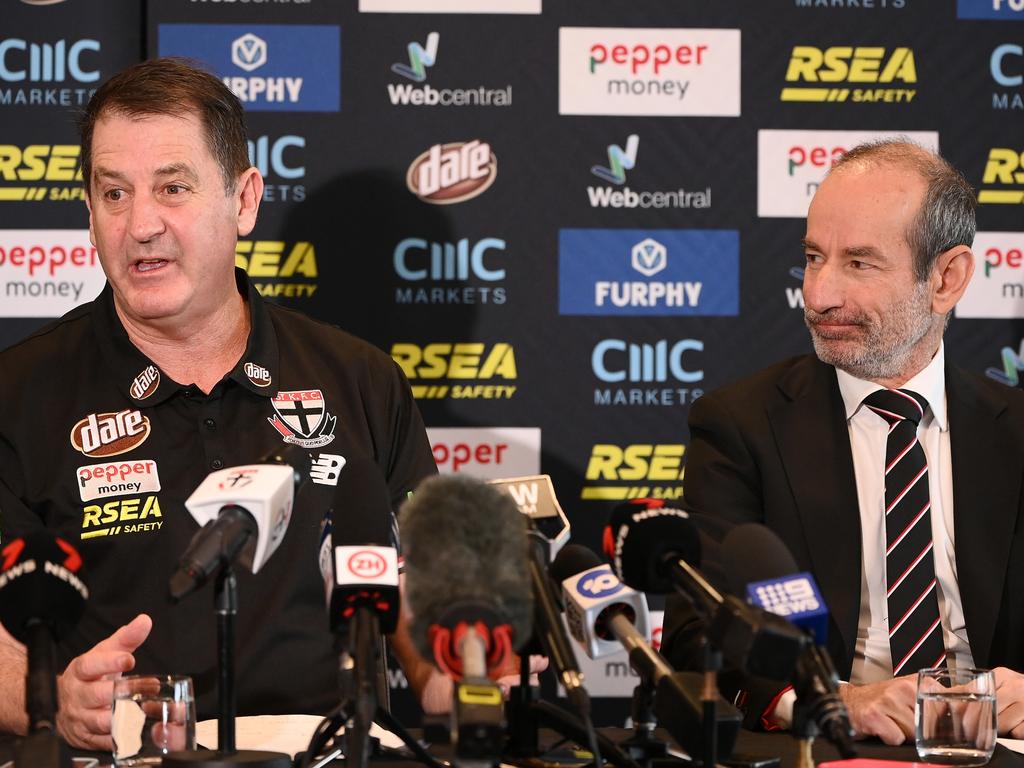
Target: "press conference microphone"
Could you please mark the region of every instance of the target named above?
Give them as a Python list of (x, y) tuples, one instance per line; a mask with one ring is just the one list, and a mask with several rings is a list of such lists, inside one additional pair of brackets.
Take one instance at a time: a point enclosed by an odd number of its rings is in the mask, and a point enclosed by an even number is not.
[(854, 757), (853, 732), (848, 713), (838, 693), (838, 675), (825, 648), (828, 614), (812, 574), (799, 571), (790, 551), (774, 532), (762, 525), (750, 523), (737, 526), (726, 535), (723, 541), (723, 557), (728, 564), (734, 591), (745, 591), (752, 604), (783, 617), (804, 630), (814, 642), (808, 642), (798, 661), (793, 680), (800, 717), (811, 719), (845, 759)]
[(59, 705), (56, 690), (55, 642), (68, 633), (81, 617), (89, 593), (79, 576), (82, 560), (76, 549), (64, 540), (48, 532), (40, 531), (9, 541), (0, 552), (0, 621), (9, 634), (26, 646), (28, 667), (26, 678), (26, 707), (29, 721), (28, 736), (18, 749), (17, 765), (45, 768), (71, 765), (70, 753), (56, 734), (56, 717)]
[(297, 446), (288, 445), (262, 458), (259, 463), (222, 469), (209, 474), (186, 501), (186, 507), (201, 527), (193, 537), (170, 581), (170, 598), (176, 602), (198, 589), (223, 565), (238, 562), (255, 574), (283, 541), (291, 515), (295, 491), (308, 474), (310, 462), (308, 453)]
[[(595, 553), (580, 545), (568, 544), (561, 550), (549, 569), (552, 578), (562, 584), (567, 622), (574, 637), (593, 659), (626, 648), (633, 668), (654, 691), (655, 713), (660, 724), (691, 754), (700, 753), (703, 739), (703, 706), (699, 681), (689, 682), (684, 673), (677, 673), (658, 652), (650, 646), (650, 616), (645, 596), (621, 583)], [(716, 703), (717, 746), (723, 756), (731, 754), (742, 719), (735, 707), (719, 698)]]

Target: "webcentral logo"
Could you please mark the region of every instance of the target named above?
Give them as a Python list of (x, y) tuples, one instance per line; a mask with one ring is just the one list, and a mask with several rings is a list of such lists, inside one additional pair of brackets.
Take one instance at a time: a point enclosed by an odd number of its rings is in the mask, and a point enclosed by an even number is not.
[(1024, 371), (1024, 339), (1022, 339), (1018, 353), (1010, 347), (1005, 347), (1001, 349), (1002, 368), (991, 367), (986, 369), (986, 375), (993, 379), (1009, 386), (1020, 386), (1020, 372)]
[[(512, 88), (511, 84), (496, 89), (479, 86), (472, 88), (435, 88), (428, 84), (418, 88), (408, 83), (388, 83), (387, 88), (392, 106), (510, 106), (512, 101)], [(392, 64), (391, 71), (417, 83), (426, 83), (427, 69), (436, 63), (440, 37), (439, 32), (429, 32), (425, 46), (413, 41), (407, 47), (409, 64), (399, 63)]]
[(559, 314), (568, 315), (729, 316), (738, 314), (738, 280), (739, 234), (733, 230), (685, 230), (565, 229), (559, 232)]
[(916, 67), (913, 50), (906, 47), (897, 47), (888, 54), (885, 47), (849, 46), (835, 46), (823, 49), (811, 46), (794, 46), (785, 77), (787, 83), (820, 83), (828, 85), (787, 86), (782, 89), (780, 100), (785, 101), (808, 102), (872, 102), (909, 103), (916, 96), (916, 89), (908, 88), (882, 87), (873, 88), (845, 87), (860, 84), (882, 85), (897, 82), (917, 84)]
[(434, 145), (415, 159), (407, 171), (407, 188), (424, 202), (435, 204), (453, 204), (463, 202), (481, 194), (493, 184), (497, 173), (497, 160), (489, 145), (479, 140)]
[(704, 372), (694, 360), (696, 355), (704, 351), (704, 342), (696, 339), (682, 339), (672, 342), (663, 339), (652, 343), (637, 343), (615, 338), (601, 340), (592, 350), (591, 363), (594, 376), (601, 382), (620, 386), (594, 388), (594, 405), (649, 406), (672, 406), (685, 405), (703, 394), (702, 390), (679, 386), (703, 381)]
[(1008, 43), (996, 47), (990, 57), (990, 74), (997, 85), (1007, 90), (1000, 92), (995, 90), (992, 95), (992, 108), (1000, 110), (1024, 110), (1024, 97), (1020, 88), (1024, 83), (1024, 45)]
[(0, 80), (9, 83), (21, 83), (29, 85), (0, 89), (0, 106), (20, 105), (45, 106), (83, 106), (94, 92), (95, 88), (49, 87), (35, 87), (41, 84), (56, 84), (71, 81), (82, 84), (98, 82), (101, 76), (100, 69), (91, 67), (92, 55), (100, 53), (100, 42), (94, 39), (83, 39), (72, 41), (62, 39), (52, 43), (38, 43), (19, 38), (0, 39)]
[[(684, 189), (660, 191), (636, 191), (625, 185), (620, 190), (609, 187), (600, 187), (588, 186), (587, 190), (591, 207), (636, 209), (669, 208), (711, 208), (711, 188), (707, 187), (703, 190), (688, 191)], [(609, 167), (596, 165), (591, 168), (592, 174), (617, 186), (622, 186), (626, 179), (626, 171), (635, 168), (640, 136), (633, 134), (627, 137), (625, 149), (617, 145), (609, 145), (607, 150), (609, 161)]]
[(991, 148), (982, 177), (982, 188), (979, 189), (978, 202), (982, 204), (1024, 204), (1024, 153), (1012, 148)]
[[(487, 237), (472, 244), (465, 238), (453, 243), (430, 242), (419, 238), (407, 238), (399, 242), (393, 254), (393, 263), (396, 275), (401, 279), (416, 285), (396, 287), (395, 304), (504, 304), (507, 299), (505, 286), (492, 284), (505, 279), (506, 269), (494, 265), (504, 254), (506, 243), (503, 239)], [(481, 285), (469, 285), (469, 281), (485, 283)]]

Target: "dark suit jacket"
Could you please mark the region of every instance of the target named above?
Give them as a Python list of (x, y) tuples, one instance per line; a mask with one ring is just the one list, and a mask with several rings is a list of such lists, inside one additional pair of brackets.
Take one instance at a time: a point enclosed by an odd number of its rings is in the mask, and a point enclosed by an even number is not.
[[(758, 522), (767, 525), (786, 543), (800, 568), (813, 573), (830, 613), (828, 647), (841, 678), (848, 679), (852, 667), (860, 605), (861, 537), (857, 493), (844, 407), (834, 368), (809, 355), (784, 361), (738, 383), (701, 397), (691, 408), (684, 495), (688, 509), (737, 523)], [(953, 473), (953, 511), (957, 574), (972, 656), (977, 666), (1024, 668), (1024, 393), (947, 365), (946, 387)], [(700, 622), (677, 600), (668, 600), (662, 651), (679, 667), (693, 667)], [(726, 675), (722, 693), (732, 695), (731, 687), (742, 687), (749, 693), (748, 725), (753, 725), (780, 687)]]

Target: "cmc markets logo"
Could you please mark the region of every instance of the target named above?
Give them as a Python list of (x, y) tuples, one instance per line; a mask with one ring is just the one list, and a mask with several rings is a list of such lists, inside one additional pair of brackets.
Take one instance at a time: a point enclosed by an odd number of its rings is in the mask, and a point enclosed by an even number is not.
[(602, 187), (588, 186), (587, 191), (591, 207), (636, 209), (669, 208), (711, 208), (711, 187), (700, 190), (687, 190), (683, 189), (656, 191), (636, 191), (625, 185), (627, 171), (636, 168), (639, 139), (638, 134), (632, 134), (627, 137), (625, 148), (614, 144), (607, 146), (608, 166), (595, 165), (590, 168), (592, 174), (622, 189), (610, 186)]
[(726, 29), (613, 28), (562, 27), (559, 31), (559, 114), (740, 116), (740, 31)]
[(262, 201), (269, 203), (280, 201), (300, 202), (306, 199), (306, 189), (304, 184), (297, 183), (305, 178), (304, 152), (306, 145), (305, 137), (299, 135), (289, 134), (273, 138), (265, 135), (247, 142), (250, 163), (257, 168), (264, 177), (265, 183)]
[(517, 370), (513, 345), (506, 342), (497, 342), (490, 345), (476, 342), (449, 343), (445, 342), (420, 345), (409, 343), (394, 343), (390, 353), (409, 379), (414, 397), (418, 399), (512, 399), (517, 389)]
[(239, 240), (236, 245), (236, 265), (246, 271), (261, 296), (268, 297), (301, 298), (311, 298), (317, 290), (318, 269), (315, 248), (311, 242), (301, 241), (290, 244), (283, 241)]
[(0, 87), (0, 106), (18, 105), (71, 107), (85, 105), (94, 92), (95, 88), (59, 85), (70, 82), (81, 84), (97, 83), (101, 76), (97, 59), (102, 46), (96, 39), (60, 40), (52, 42), (38, 42), (20, 38), (0, 39), (0, 82), (17, 84), (11, 87)]
[(504, 260), (506, 243), (503, 239), (487, 237), (475, 242), (465, 238), (455, 242), (433, 242), (418, 238), (405, 238), (396, 245), (393, 256), (393, 264), (396, 276), (410, 285), (395, 287), (395, 304), (446, 304), (463, 305), (486, 304), (504, 305), (507, 301), (506, 286), (498, 284), (506, 278), (506, 270), (498, 264)]
[(1010, 347), (1003, 347), (1000, 352), (1002, 367), (990, 367), (985, 370), (987, 376), (1006, 385), (1015, 387), (1020, 386), (1021, 378), (1020, 374), (1024, 371), (1024, 340), (1022, 338), (1018, 353)]
[[(85, 197), (81, 174), (78, 165), (80, 150), (79, 145), (62, 145), (34, 144), (23, 146), (0, 144), (0, 201), (83, 201)], [(50, 184), (39, 182), (58, 182)]]
[(957, 13), (959, 19), (982, 19), (1012, 21), (1024, 21), (1024, 0), (957, 0)]
[(683, 460), (685, 446), (681, 444), (594, 444), (587, 465), (581, 499), (600, 501), (650, 497), (668, 499), (678, 499), (682, 496)]
[(426, 429), (439, 472), (443, 474), (464, 474), (483, 479), (492, 479), (529, 476), (540, 473), (541, 429), (533, 427), (467, 427), (461, 428), (434, 427)]
[(978, 232), (973, 245), (974, 252), (983, 258), (964, 294), (955, 307), (956, 316), (967, 318), (1024, 318), (1024, 232)]
[(758, 216), (763, 217), (782, 217), (805, 218), (811, 200), (830, 169), (847, 149), (861, 143), (891, 138), (905, 138), (937, 152), (939, 147), (938, 133), (931, 131), (850, 131), (765, 129), (758, 131)]
[[(388, 83), (387, 88), (391, 104), (395, 106), (510, 106), (512, 101), (512, 88), (510, 84), (500, 88), (489, 88), (482, 86), (470, 88), (434, 88), (429, 83), (418, 88), (408, 83)], [(440, 37), (439, 32), (429, 32), (425, 46), (415, 41), (407, 45), (409, 64), (400, 62), (392, 64), (390, 71), (416, 83), (425, 83), (427, 76), (426, 70), (436, 63)]]
[(478, 140), (434, 145), (417, 157), (409, 167), (406, 178), (408, 189), (423, 201), (432, 204), (455, 204), (471, 199), (483, 193), (493, 184), (497, 174), (497, 160), (489, 144)]
[(999, 110), (1024, 110), (1024, 53), (1024, 46), (1014, 43), (1006, 43), (996, 47), (990, 57), (990, 73), (997, 86), (1001, 89), (992, 92), (992, 108)]
[(0, 303), (4, 317), (58, 317), (85, 301), (99, 294), (106, 281), (95, 248), (90, 242), (88, 230), (0, 230)]
[(206, 62), (250, 111), (295, 111), (338, 112), (341, 104), (340, 81), (340, 27), (331, 25), (291, 25), (161, 24), (158, 28), (159, 56), (182, 56)]
[(704, 342), (698, 339), (658, 340), (652, 343), (629, 342), (623, 339), (611, 338), (598, 341), (591, 353), (591, 366), (593, 374), (602, 383), (594, 389), (593, 404), (599, 406), (676, 406), (688, 404), (703, 394), (703, 390), (689, 386), (704, 380), (704, 371), (700, 366), (699, 360), (704, 350)]
[(900, 87), (918, 83), (913, 49), (906, 47), (897, 47), (890, 50), (880, 46), (835, 46), (824, 49), (812, 46), (793, 46), (785, 78), (786, 82), (800, 84), (783, 87), (780, 97), (782, 101), (807, 102), (868, 102), (909, 103), (917, 94), (916, 88)]
[(733, 316), (738, 314), (739, 278), (739, 233), (734, 230), (674, 230), (562, 229), (559, 236), (559, 310), (561, 315)]
[(1024, 153), (1014, 148), (990, 148), (978, 194), (978, 202), (982, 204), (1024, 204)]

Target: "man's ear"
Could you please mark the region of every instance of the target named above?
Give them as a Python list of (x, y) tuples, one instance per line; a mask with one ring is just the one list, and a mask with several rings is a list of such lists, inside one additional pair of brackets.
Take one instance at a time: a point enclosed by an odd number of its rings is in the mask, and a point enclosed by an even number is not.
[(254, 228), (264, 189), (264, 181), (259, 171), (255, 167), (251, 167), (240, 175), (236, 184), (235, 199), (237, 207), (238, 235), (245, 238)]
[(968, 246), (960, 245), (950, 249), (939, 255), (934, 266), (932, 278), (933, 284), (932, 311), (936, 314), (944, 315), (951, 311), (966, 290), (974, 271), (974, 254)]

